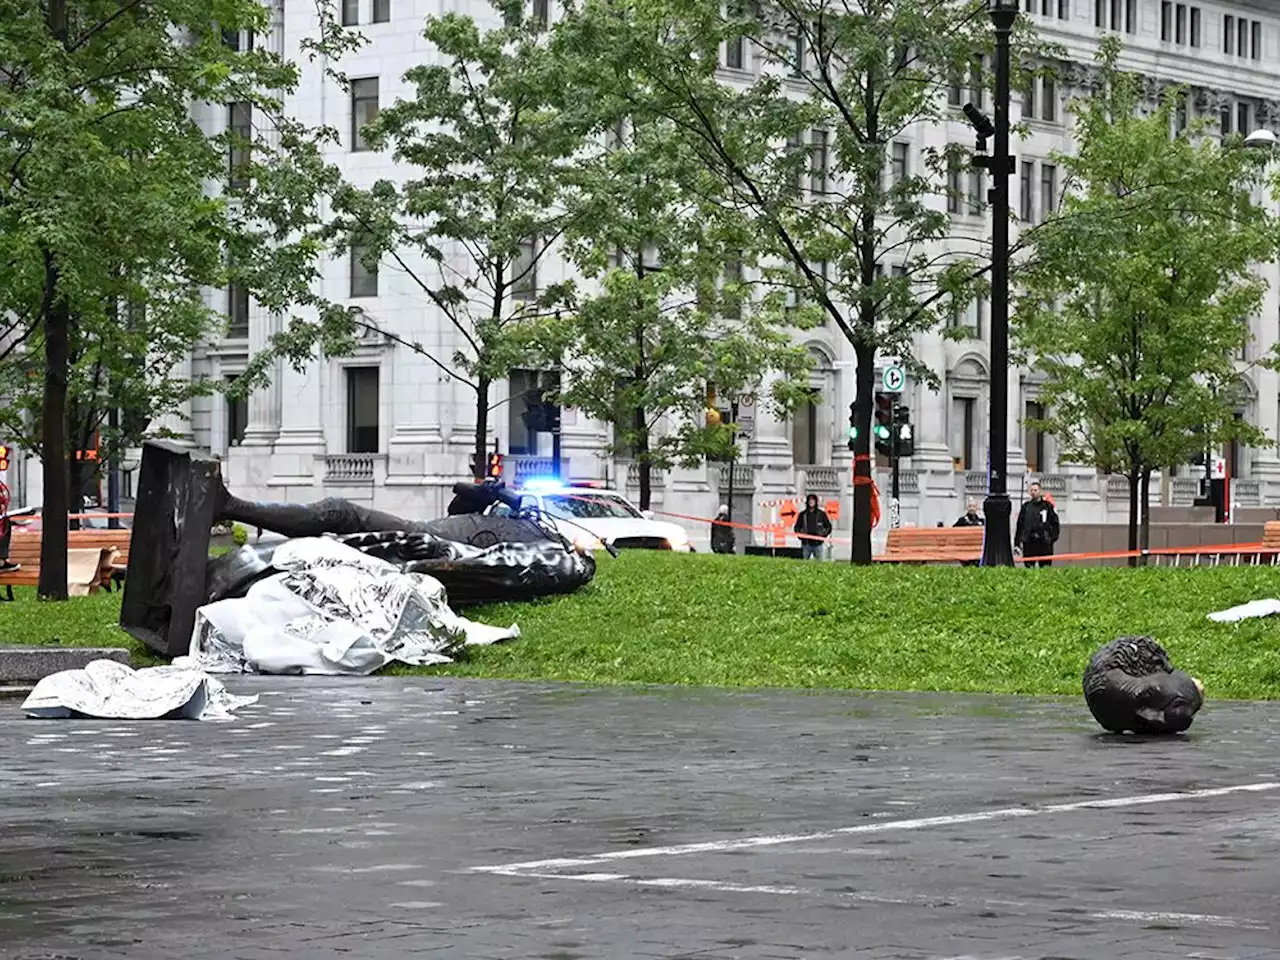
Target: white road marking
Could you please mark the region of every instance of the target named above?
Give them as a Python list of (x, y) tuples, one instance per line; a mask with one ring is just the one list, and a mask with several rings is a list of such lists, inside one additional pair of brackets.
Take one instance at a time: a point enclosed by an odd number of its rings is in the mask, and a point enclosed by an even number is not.
[[(507, 875), (524, 879), (538, 879), (606, 884), (615, 883), (633, 886), (670, 889), (705, 890), (720, 892), (788, 896), (824, 896), (873, 904), (915, 906), (935, 908), (941, 904), (940, 899), (921, 896), (893, 897), (842, 890), (825, 890), (787, 885), (743, 884), (727, 881), (670, 877), (650, 878), (614, 873), (567, 873), (514, 871)], [(1268, 931), (1268, 926), (1253, 919), (1204, 914), (1123, 910), (1107, 910), (1084, 914), (1092, 919), (1150, 924), (1155, 923), (1173, 925), (1208, 926)], [(1043, 910), (1045, 905), (1009, 900), (987, 900), (969, 901), (945, 896), (945, 905), (954, 906), (968, 905), (980, 908), (996, 906), (1019, 910)]]
[(678, 856), (700, 853), (714, 853), (807, 842), (825, 841), (842, 836), (920, 830), (1096, 809), (1112, 809), (1215, 798), (1242, 793), (1262, 793), (1280, 789), (1280, 781), (1257, 783), (1181, 792), (1171, 792), (1023, 807), (1011, 807), (967, 813), (867, 823), (830, 830), (798, 834), (782, 834), (700, 842), (660, 847), (617, 850), (576, 858), (555, 858), (500, 865), (474, 866), (470, 871), (518, 877), (528, 872), (568, 867), (582, 867), (628, 859)]
[(1111, 910), (1088, 914), (1092, 918), (1099, 919), (1132, 921), (1146, 923), (1183, 924), (1242, 928), (1256, 930), (1264, 930), (1269, 929), (1266, 925), (1253, 920), (1241, 919), (1216, 915), (1194, 914), (1171, 912), (1155, 912), (1116, 910)]

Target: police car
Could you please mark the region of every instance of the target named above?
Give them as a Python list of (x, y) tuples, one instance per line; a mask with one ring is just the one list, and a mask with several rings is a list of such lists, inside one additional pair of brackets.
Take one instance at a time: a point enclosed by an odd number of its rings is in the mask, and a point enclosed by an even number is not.
[[(654, 519), (651, 513), (639, 510), (625, 496), (613, 490), (589, 485), (532, 480), (514, 491), (520, 498), (521, 509), (534, 508), (568, 540), (583, 550), (599, 549), (604, 541), (616, 549), (649, 549), (694, 552), (687, 532), (679, 525)], [(510, 515), (514, 510), (500, 501), (486, 509), (487, 515)]]

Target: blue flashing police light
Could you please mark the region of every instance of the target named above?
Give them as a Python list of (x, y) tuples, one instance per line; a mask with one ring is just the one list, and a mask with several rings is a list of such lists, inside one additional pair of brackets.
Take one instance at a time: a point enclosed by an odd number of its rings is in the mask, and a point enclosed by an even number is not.
[(530, 492), (543, 493), (561, 492), (564, 488), (564, 484), (559, 478), (553, 477), (534, 477), (525, 481), (522, 485), (523, 489)]

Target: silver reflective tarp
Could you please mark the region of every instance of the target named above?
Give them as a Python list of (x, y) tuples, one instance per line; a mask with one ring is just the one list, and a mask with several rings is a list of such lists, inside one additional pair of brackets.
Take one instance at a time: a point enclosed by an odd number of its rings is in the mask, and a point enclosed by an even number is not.
[(93, 660), (82, 669), (59, 672), (39, 681), (25, 701), (22, 710), (29, 716), (41, 719), (66, 719), (70, 718), (230, 720), (234, 710), (257, 701), (257, 696), (239, 697), (228, 693), (223, 684), (181, 657), (175, 664), (136, 670), (113, 660)]
[(520, 636), (518, 627), (495, 628), (458, 616), (448, 605), (444, 585), (427, 574), (402, 572), (398, 566), (329, 538), (299, 538), (280, 545), (274, 552), (271, 565), (282, 572), (255, 583), (244, 597), (213, 602), (198, 610), (189, 654), (194, 664), (211, 673), (367, 675), (392, 662), (422, 665), (449, 663), (465, 645), (485, 645)]

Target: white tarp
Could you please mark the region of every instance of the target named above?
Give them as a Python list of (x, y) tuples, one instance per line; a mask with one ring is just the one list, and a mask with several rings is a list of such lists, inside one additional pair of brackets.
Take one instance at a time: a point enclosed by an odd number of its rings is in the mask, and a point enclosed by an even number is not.
[(498, 628), (470, 621), (454, 613), (447, 604), (444, 585), (426, 574), (405, 574), (394, 565), (328, 538), (301, 538), (288, 541), (275, 550), (271, 563), (282, 572), (253, 584), (245, 597), (220, 601), (198, 609), (189, 656), (200, 668), (213, 673), (247, 672), (273, 674), (367, 675), (394, 661), (419, 665), (449, 663), (464, 645), (485, 645), (520, 636), (518, 627)]
[(1261, 618), (1280, 614), (1280, 599), (1264, 599), (1253, 601), (1221, 611), (1209, 614), (1207, 618), (1212, 621), (1222, 623), (1231, 623), (1253, 618)]
[(222, 683), (189, 663), (176, 661), (171, 665), (136, 670), (113, 660), (95, 660), (81, 669), (58, 672), (39, 681), (23, 704), (24, 714), (41, 719), (64, 719), (78, 717), (105, 719), (149, 719), (176, 718), (194, 720), (231, 720), (236, 709), (258, 701), (256, 696), (240, 697), (229, 694)]

